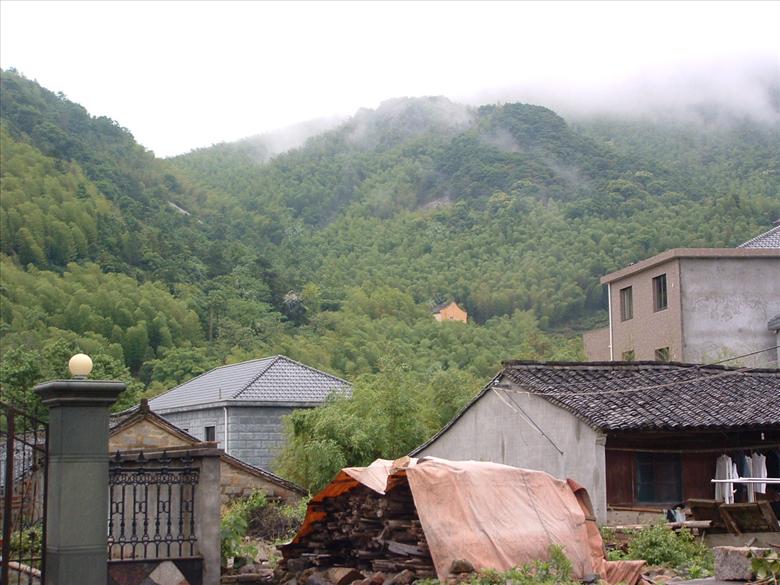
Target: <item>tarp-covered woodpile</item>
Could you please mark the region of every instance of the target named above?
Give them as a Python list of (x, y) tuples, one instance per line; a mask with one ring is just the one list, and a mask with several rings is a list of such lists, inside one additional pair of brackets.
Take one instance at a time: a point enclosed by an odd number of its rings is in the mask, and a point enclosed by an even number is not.
[(436, 575), (445, 580), (455, 561), (467, 561), (477, 569), (489, 568), (505, 570), (547, 557), (551, 545), (560, 545), (573, 565), (573, 577), (584, 578), (595, 575), (612, 584), (621, 582), (634, 585), (639, 579), (643, 561), (607, 561), (587, 494), (576, 482), (559, 480), (543, 472), (521, 469), (493, 463), (426, 458), (419, 460), (406, 458), (396, 461), (378, 460), (368, 467), (343, 469), (329, 485), (311, 499), (304, 523), (291, 543), (281, 548), (287, 569), (343, 567), (392, 573), (409, 570), (418, 578)]

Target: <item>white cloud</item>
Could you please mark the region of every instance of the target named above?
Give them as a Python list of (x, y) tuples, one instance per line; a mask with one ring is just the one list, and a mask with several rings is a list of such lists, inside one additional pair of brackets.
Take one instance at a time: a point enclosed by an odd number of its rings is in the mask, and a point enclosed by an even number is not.
[[(662, 99), (688, 84), (697, 67), (731, 68), (711, 90), (719, 95), (729, 92), (729, 79), (739, 79), (743, 67), (756, 58), (780, 60), (776, 23), (780, 21), (779, 2), (571, 3), (355, 2), (23, 2), (4, 0), (0, 5), (0, 66), (14, 68), (86, 106), (94, 114), (110, 116), (132, 131), (141, 143), (165, 156), (223, 140), (231, 140), (315, 117), (350, 114), (360, 107), (374, 107), (387, 98), (412, 95), (444, 95), (473, 102), (498, 96), (538, 97), (571, 106), (579, 95), (596, 104), (610, 94), (644, 82), (650, 89), (644, 95)], [(690, 90), (709, 92), (705, 79)]]

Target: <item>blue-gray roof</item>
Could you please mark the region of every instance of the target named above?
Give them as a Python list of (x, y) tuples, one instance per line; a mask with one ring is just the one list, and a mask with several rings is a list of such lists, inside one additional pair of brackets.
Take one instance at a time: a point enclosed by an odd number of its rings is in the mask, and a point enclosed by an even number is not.
[(250, 402), (311, 403), (324, 402), (331, 392), (338, 392), (347, 396), (351, 395), (351, 385), (346, 381), (283, 356), (274, 356), (215, 368), (150, 400), (149, 405), (152, 410), (158, 412), (170, 409), (221, 402)]
[(779, 225), (757, 236), (738, 246), (738, 248), (767, 248), (771, 249), (776, 248), (780, 248), (780, 225)]

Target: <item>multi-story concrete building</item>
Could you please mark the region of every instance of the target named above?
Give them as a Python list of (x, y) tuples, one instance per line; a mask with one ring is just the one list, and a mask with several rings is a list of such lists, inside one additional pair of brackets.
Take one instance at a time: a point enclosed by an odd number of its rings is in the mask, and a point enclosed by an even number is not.
[(587, 359), (594, 361), (623, 361), (646, 360), (709, 363), (758, 352), (734, 362), (746, 365), (776, 367), (780, 308), (780, 225), (734, 249), (703, 248), (699, 249), (672, 249), (602, 277), (601, 282), (608, 286), (609, 326), (588, 332), (583, 336)]

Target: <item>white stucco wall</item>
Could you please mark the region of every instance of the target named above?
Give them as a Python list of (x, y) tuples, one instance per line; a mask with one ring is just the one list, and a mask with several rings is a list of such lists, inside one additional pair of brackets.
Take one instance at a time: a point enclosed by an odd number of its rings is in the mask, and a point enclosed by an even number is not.
[[(681, 260), (682, 285), (683, 345), (684, 360), (693, 363), (707, 363), (776, 346), (778, 335), (768, 329), (768, 321), (780, 313), (780, 256), (749, 258), (686, 258)], [(763, 366), (775, 367), (776, 352), (768, 351), (727, 365)]]
[[(603, 523), (606, 519), (606, 490), (604, 436), (581, 421), (567, 411), (533, 395), (500, 391), (505, 400), (489, 391), (474, 404), (439, 438), (415, 456), (434, 456), (454, 460), (490, 461), (530, 469), (541, 470), (561, 479), (571, 478), (585, 487), (590, 495), (598, 520)], [(510, 399), (515, 401), (526, 415), (547, 435), (548, 439), (519, 413), (515, 412), (504, 400), (517, 409)]]

